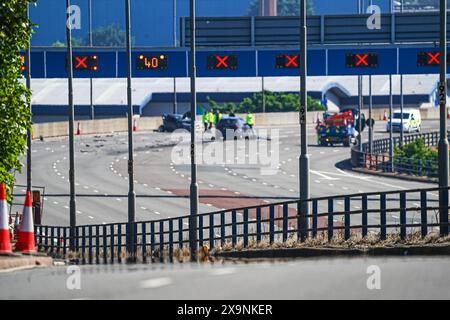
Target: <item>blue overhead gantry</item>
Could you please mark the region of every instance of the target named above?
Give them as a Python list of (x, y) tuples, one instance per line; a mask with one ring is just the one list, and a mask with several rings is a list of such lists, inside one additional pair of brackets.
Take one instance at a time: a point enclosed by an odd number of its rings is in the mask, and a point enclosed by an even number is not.
[[(406, 47), (381, 47), (367, 46), (326, 49), (310, 49), (308, 53), (308, 75), (315, 76), (414, 74), (430, 74), (439, 72), (440, 58), (438, 49), (430, 46)], [(298, 49), (265, 49), (226, 49), (218, 50), (210, 49), (200, 50), (197, 54), (198, 67), (197, 71), (198, 77), (241, 77), (298, 76), (300, 67), (300, 53)], [(188, 77), (188, 50), (179, 50), (163, 49), (159, 50), (133, 49), (132, 67), (133, 77), (140, 78), (155, 78)], [(74, 78), (126, 78), (126, 57), (124, 51), (113, 49), (92, 49), (74, 50), (73, 57)], [(53, 49), (33, 49), (31, 57), (32, 61), (31, 77), (36, 78), (67, 78), (67, 66), (66, 51)], [(25, 55), (23, 55), (24, 64), (22, 69), (24, 75), (29, 71)]]

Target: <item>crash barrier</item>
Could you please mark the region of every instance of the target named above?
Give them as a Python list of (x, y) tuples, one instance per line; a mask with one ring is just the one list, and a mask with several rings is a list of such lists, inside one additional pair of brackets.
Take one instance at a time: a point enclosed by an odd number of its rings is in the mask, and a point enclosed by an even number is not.
[(448, 192), (449, 188), (442, 189), (433, 188), (402, 191), (380, 192), (324, 197), (307, 200), (309, 207), (309, 214), (305, 216), (309, 222), (307, 229), (301, 229), (300, 208), (303, 202), (298, 200), (226, 210), (196, 215), (193, 219), (189, 216), (142, 222), (78, 226), (74, 228), (57, 226), (35, 226), (37, 245), (40, 251), (74, 259), (81, 263), (110, 263), (121, 262), (131, 255), (142, 261), (172, 259), (189, 247), (190, 222), (197, 235), (197, 244), (201, 249), (208, 245), (208, 249), (219, 248), (254, 248), (262, 244), (273, 245), (289, 241), (305, 241), (309, 239), (320, 239), (326, 242), (338, 238), (347, 240), (356, 235), (367, 236), (372, 233), (384, 241), (392, 233), (405, 240), (409, 235), (418, 233), (423, 237), (440, 230), (441, 234), (447, 234), (449, 225), (447, 217), (439, 221), (439, 191)]
[[(391, 158), (389, 154), (390, 142), (390, 138), (386, 138), (373, 141), (372, 153), (369, 152), (369, 144), (365, 142), (362, 146), (362, 153), (357, 145), (351, 149), (351, 162), (353, 167), (360, 168), (382, 172), (394, 172), (416, 176), (424, 176), (434, 178), (438, 176), (438, 161), (424, 161), (420, 159), (416, 159), (400, 157)], [(440, 136), (439, 132), (430, 132), (428, 133), (422, 133), (418, 134), (404, 135), (403, 145), (409, 144), (421, 138), (427, 147), (438, 146)], [(393, 148), (400, 146), (400, 137), (397, 136), (393, 138)]]

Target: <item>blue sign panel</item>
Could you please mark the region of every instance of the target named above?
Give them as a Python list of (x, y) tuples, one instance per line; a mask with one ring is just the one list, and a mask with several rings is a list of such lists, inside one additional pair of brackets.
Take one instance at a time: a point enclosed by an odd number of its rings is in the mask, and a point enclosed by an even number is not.
[[(138, 78), (173, 77), (187, 77), (187, 51), (172, 51), (168, 52), (160, 51), (147, 51), (135, 49), (132, 53), (132, 76)], [(119, 52), (118, 57), (118, 77), (122, 78), (127, 76), (127, 60), (125, 52)]]
[[(260, 50), (258, 53), (258, 76), (300, 76), (300, 52), (293, 50)], [(308, 50), (308, 75), (313, 76), (321, 76), (326, 75), (326, 50), (319, 50)]]
[(224, 51), (199, 51), (197, 54), (197, 75), (200, 77), (253, 77), (257, 76), (256, 55), (256, 51), (254, 50), (241, 51), (237, 50), (234, 51), (230, 50)]
[[(90, 51), (83, 52), (73, 51), (73, 72), (75, 78), (116, 78), (116, 52), (101, 52), (97, 53)], [(47, 64), (47, 78), (67, 78), (67, 56), (65, 51), (49, 51), (46, 58)]]
[[(35, 51), (37, 52), (31, 52), (31, 74), (32, 78), (45, 78), (44, 52), (39, 52)], [(28, 73), (30, 66), (30, 65), (27, 59), (27, 53), (25, 52), (21, 52), (22, 65), (21, 68), (22, 75), (26, 77)]]
[(353, 49), (330, 49), (328, 52), (328, 75), (344, 76), (347, 75), (380, 75), (397, 74), (397, 49), (373, 49), (369, 48), (363, 49)]
[(439, 74), (440, 70), (440, 65), (441, 59), (440, 52), (439, 48), (403, 48), (399, 49), (400, 53), (399, 66), (399, 70), (400, 74)]

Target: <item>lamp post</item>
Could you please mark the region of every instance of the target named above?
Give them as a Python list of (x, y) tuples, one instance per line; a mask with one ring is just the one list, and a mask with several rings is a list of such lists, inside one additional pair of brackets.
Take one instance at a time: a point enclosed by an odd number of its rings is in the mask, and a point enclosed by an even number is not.
[(199, 203), (197, 176), (196, 151), (196, 128), (195, 124), (196, 120), (196, 107), (197, 103), (196, 88), (196, 11), (195, 13), (196, 7), (195, 0), (190, 0), (190, 21), (191, 39), (190, 60), (191, 100), (191, 125), (190, 129), (191, 139), (191, 173), (190, 196), (190, 207), (189, 230), (189, 239), (191, 255), (191, 261), (193, 262), (197, 261), (197, 251), (198, 250), (197, 237), (198, 201)]
[(68, 62), (67, 66), (68, 78), (68, 95), (69, 117), (69, 173), (70, 195), (69, 213), (70, 215), (70, 239), (69, 244), (70, 250), (75, 250), (75, 239), (76, 217), (75, 173), (75, 161), (74, 138), (74, 111), (73, 88), (73, 63), (72, 40), (72, 35), (71, 31), (72, 27), (71, 23), (70, 0), (66, 0), (66, 23), (67, 21), (66, 29), (67, 51), (67, 56)]
[(125, 0), (126, 16), (126, 36), (127, 58), (127, 89), (128, 117), (128, 169), (129, 181), (128, 204), (127, 248), (130, 258), (128, 259), (131, 263), (135, 260), (136, 256), (135, 231), (135, 216), (136, 196), (134, 188), (134, 158), (133, 135), (133, 117), (132, 94), (132, 90), (131, 77), (132, 73), (131, 52), (131, 15), (130, 0)]
[(298, 219), (299, 231), (298, 235), (303, 242), (307, 238), (309, 207), (308, 199), (310, 198), (310, 158), (308, 152), (307, 119), (307, 19), (306, 0), (301, 0), (300, 17), (300, 45), (301, 59), (300, 63), (301, 67), (300, 84), (300, 125), (301, 147), (301, 152), (299, 162), (299, 173), (300, 198), (301, 202), (300, 207), (300, 213)]
[[(92, 18), (92, 0), (88, 1), (89, 21), (89, 47), (91, 48), (93, 47)], [(95, 116), (94, 106), (93, 101), (93, 80), (91, 76), (90, 79), (90, 106), (91, 114), (90, 116), (91, 120), (94, 120)]]
[[(177, 46), (177, 1), (173, 0), (173, 31), (174, 29), (173, 36), (173, 43), (175, 49)], [(176, 114), (178, 113), (177, 98), (177, 78), (175, 77), (173, 78), (174, 96), (173, 109), (173, 113)]]
[(447, 109), (446, 105), (447, 99), (447, 79), (446, 81), (447, 66), (447, 0), (440, 0), (440, 56), (441, 60), (440, 69), (439, 97), (440, 107), (440, 129), (439, 152), (439, 186), (441, 187), (439, 200), (440, 214), (440, 232), (442, 236), (447, 236), (449, 231), (448, 222), (448, 210), (449, 200), (448, 196), (449, 172), (449, 146), (447, 128)]
[[(31, 192), (32, 188), (32, 134), (30, 128), (27, 131), (27, 191)], [(31, 90), (31, 35), (30, 40), (28, 44), (27, 53), (28, 68), (27, 72), (26, 81), (27, 90)], [(32, 122), (32, 111), (31, 96), (30, 99), (29, 105), (30, 115), (30, 119)], [(27, 15), (28, 21), (30, 18), (30, 8), (28, 3), (27, 10)]]

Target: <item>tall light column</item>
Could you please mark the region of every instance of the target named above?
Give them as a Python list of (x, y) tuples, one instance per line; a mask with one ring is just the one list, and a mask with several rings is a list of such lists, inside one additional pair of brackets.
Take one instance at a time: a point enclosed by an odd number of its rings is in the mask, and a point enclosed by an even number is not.
[(308, 152), (307, 119), (307, 48), (307, 15), (306, 0), (301, 0), (300, 17), (300, 61), (300, 68), (301, 72), (300, 81), (300, 124), (301, 146), (301, 152), (299, 162), (299, 172), (300, 198), (301, 202), (300, 207), (300, 214), (298, 220), (299, 237), (303, 242), (307, 237), (309, 206), (308, 200), (310, 197), (310, 158)]
[(447, 68), (447, 16), (447, 0), (440, 0), (440, 57), (441, 61), (440, 68), (439, 98), (440, 106), (440, 130), (439, 153), (439, 186), (446, 189), (440, 189), (439, 205), (440, 209), (440, 232), (442, 236), (447, 236), (449, 231), (448, 222), (448, 209), (449, 201), (448, 194), (449, 176), (449, 146), (447, 128), (447, 109), (446, 105), (447, 99), (447, 82), (446, 78)]

